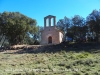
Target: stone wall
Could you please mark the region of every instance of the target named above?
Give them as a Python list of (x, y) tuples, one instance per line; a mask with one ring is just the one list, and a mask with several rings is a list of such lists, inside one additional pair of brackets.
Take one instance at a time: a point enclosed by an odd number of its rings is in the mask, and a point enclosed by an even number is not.
[(58, 30), (56, 30), (54, 26), (50, 26), (52, 27), (46, 27), (41, 33), (41, 44), (43, 45), (47, 45), (48, 43), (48, 37), (51, 36), (52, 38), (52, 44), (59, 44), (60, 43), (59, 36), (60, 34)]
[[(44, 18), (44, 30), (41, 31), (41, 43), (39, 44), (44, 45), (53, 44), (57, 44), (61, 43), (63, 38), (63, 33), (62, 35), (61, 31), (59, 31), (56, 27), (56, 16), (49, 15), (45, 17)], [(52, 43), (48, 42), (51, 40), (52, 40)], [(53, 19), (53, 22), (51, 22), (51, 19)], [(53, 26), (51, 26), (51, 23), (53, 23)], [(48, 23), (48, 27), (47, 24), (47, 22)], [(51, 38), (50, 40), (48, 39)], [(48, 19), (48, 22), (47, 21)]]

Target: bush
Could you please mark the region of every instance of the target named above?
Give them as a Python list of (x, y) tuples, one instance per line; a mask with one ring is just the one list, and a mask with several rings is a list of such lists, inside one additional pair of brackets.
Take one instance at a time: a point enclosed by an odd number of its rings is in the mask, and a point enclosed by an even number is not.
[(31, 73), (28, 73), (28, 75), (36, 75), (35, 72), (32, 71)]
[(5, 42), (4, 44), (4, 48), (5, 47), (9, 46), (9, 42)]
[(90, 66), (90, 64), (93, 64), (93, 60), (92, 59), (88, 59), (85, 61), (85, 65), (86, 65)]
[(57, 65), (61, 66), (65, 66), (67, 64), (63, 63), (61, 63)]
[(82, 73), (80, 72), (75, 72), (77, 73), (73, 73), (73, 75), (82, 75)]
[(66, 55), (66, 51), (65, 50), (61, 50), (59, 53), (59, 54), (63, 54)]
[(91, 55), (89, 54), (91, 53), (85, 52), (84, 52), (80, 54), (75, 57), (79, 59), (82, 58), (86, 58)]
[(73, 63), (74, 66), (84, 64), (84, 61), (82, 60), (78, 60)]

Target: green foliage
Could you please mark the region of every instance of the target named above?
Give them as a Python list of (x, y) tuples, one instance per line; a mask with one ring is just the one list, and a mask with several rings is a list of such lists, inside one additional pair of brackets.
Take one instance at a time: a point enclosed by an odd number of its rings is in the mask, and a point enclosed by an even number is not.
[(62, 50), (61, 49), (60, 53), (65, 54), (66, 54), (66, 51)]
[(29, 33), (33, 35), (35, 35), (38, 31), (38, 27), (35, 25), (37, 24), (35, 19), (32, 19), (24, 15), (19, 13), (20, 12), (3, 12), (2, 14), (1, 12), (0, 19), (1, 19), (0, 22), (1, 29), (1, 33), (7, 37), (5, 38), (9, 40), (8, 41), (12, 44), (23, 44), (24, 40), (25, 37), (27, 33)]
[[(59, 28), (64, 34), (65, 35), (66, 35), (66, 32), (69, 32), (69, 28), (71, 25), (71, 19), (69, 19), (69, 18), (65, 16), (64, 19), (60, 19), (57, 23), (58, 30)], [(67, 36), (65, 36), (64, 40), (66, 37)]]
[(73, 75), (84, 75), (80, 72), (75, 72), (77, 73), (73, 73)]
[(79, 59), (84, 58), (88, 58), (86, 57), (91, 56), (90, 53), (86, 52), (84, 52), (80, 54), (75, 57)]
[(75, 39), (79, 37), (81, 37), (85, 36), (88, 29), (86, 25), (85, 20), (84, 18), (78, 15), (75, 15), (72, 19), (65, 17), (63, 18), (65, 19), (60, 19), (57, 23), (58, 28), (62, 31), (64, 32), (65, 38), (68, 37)]
[(35, 72), (32, 71), (31, 73), (28, 73), (28, 75), (36, 75)]
[(98, 42), (100, 31), (100, 14), (99, 16), (100, 12), (100, 11), (96, 10), (93, 10), (89, 15), (88, 17), (87, 15), (87, 22), (86, 23), (88, 24), (90, 32), (92, 32), (92, 34), (95, 38), (97, 42)]
[[(72, 38), (76, 40), (79, 38), (80, 38), (84, 37), (84, 39), (86, 35), (88, 38), (90, 34), (91, 35), (90, 38), (95, 39), (94, 42), (96, 40), (98, 42), (100, 34), (100, 11), (95, 9), (95, 10), (92, 11), (86, 18), (86, 20), (82, 17), (80, 15), (76, 15), (72, 18), (71, 19), (67, 17), (64, 17), (64, 19), (60, 19), (57, 23), (57, 27), (62, 31), (64, 32), (65, 38), (66, 40), (66, 37)], [(93, 35), (94, 37), (95, 38), (92, 37)]]
[(85, 65), (86, 65), (90, 66), (93, 62), (93, 60), (91, 59), (89, 59), (85, 61)]
[[(22, 74), (20, 75), (47, 75), (45, 74), (50, 75), (50, 74), (54, 75), (58, 75), (60, 74), (63, 75), (67, 75), (65, 74), (70, 75), (99, 75), (100, 73), (100, 67), (99, 69), (100, 63), (100, 53), (93, 53), (83, 52), (79, 52), (79, 53), (71, 51), (71, 52), (62, 53), (62, 50), (60, 54), (59, 52), (55, 53), (51, 54), (52, 53), (47, 53), (31, 54), (26, 54), (28, 53), (22, 54), (12, 54), (13, 52), (9, 50), (5, 52), (1, 52), (0, 55), (1, 55), (0, 58), (1, 59), (0, 62), (0, 72), (1, 70), (0, 74), (3, 75)], [(86, 58), (81, 58), (79, 59), (75, 58), (75, 56), (80, 55), (78, 54), (90, 55)], [(74, 57), (74, 60), (69, 58), (70, 57), (73, 55)], [(64, 56), (65, 54), (66, 56), (66, 57)], [(14, 52), (16, 51), (15, 49)], [(13, 74), (12, 72), (13, 70)], [(9, 53), (11, 54), (8, 54)], [(91, 57), (92, 56), (94, 57)]]

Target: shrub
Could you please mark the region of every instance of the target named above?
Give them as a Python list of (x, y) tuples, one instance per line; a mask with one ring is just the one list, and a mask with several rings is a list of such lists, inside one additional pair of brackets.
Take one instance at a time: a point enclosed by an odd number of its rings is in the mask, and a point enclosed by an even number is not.
[(21, 75), (21, 73), (16, 73), (18, 74), (12, 74), (15, 75)]
[(75, 57), (79, 59), (82, 58), (86, 58), (91, 55), (89, 54), (91, 53), (85, 52), (84, 52), (80, 54)]
[(61, 50), (60, 53), (65, 54), (66, 54), (66, 51), (65, 50)]
[(82, 60), (78, 60), (74, 62), (73, 63), (74, 66), (84, 64), (84, 61)]
[(48, 69), (51, 70), (52, 70), (52, 65), (48, 65)]
[(82, 73), (80, 72), (75, 72), (77, 73), (73, 73), (73, 75), (82, 75)]
[(90, 64), (93, 64), (93, 60), (92, 59), (88, 59), (85, 61), (85, 65), (86, 65), (90, 66)]
[(66, 68), (69, 69), (72, 67), (69, 65), (67, 65)]
[(85, 75), (91, 75), (89, 73), (85, 73)]
[(57, 65), (61, 66), (65, 66), (67, 64), (63, 63), (61, 63)]
[(71, 69), (73, 65), (71, 64), (70, 64), (66, 65), (67, 70), (68, 69)]
[(73, 51), (70, 51), (69, 54), (72, 55), (76, 52)]
[(31, 73), (28, 73), (28, 75), (36, 75), (35, 72), (32, 71)]

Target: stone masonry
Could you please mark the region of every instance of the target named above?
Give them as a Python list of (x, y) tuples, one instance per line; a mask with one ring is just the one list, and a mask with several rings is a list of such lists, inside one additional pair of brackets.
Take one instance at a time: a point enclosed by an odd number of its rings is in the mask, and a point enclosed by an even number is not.
[[(41, 31), (41, 43), (39, 44), (43, 45), (54, 44), (58, 44), (62, 42), (63, 40), (63, 33), (59, 30), (56, 28), (56, 16), (49, 15), (45, 17), (44, 18), (44, 30)], [(53, 19), (53, 26), (51, 26), (51, 22), (52, 24), (51, 19)], [(47, 22), (49, 25), (47, 27)], [(48, 19), (48, 22), (47, 21)]]

